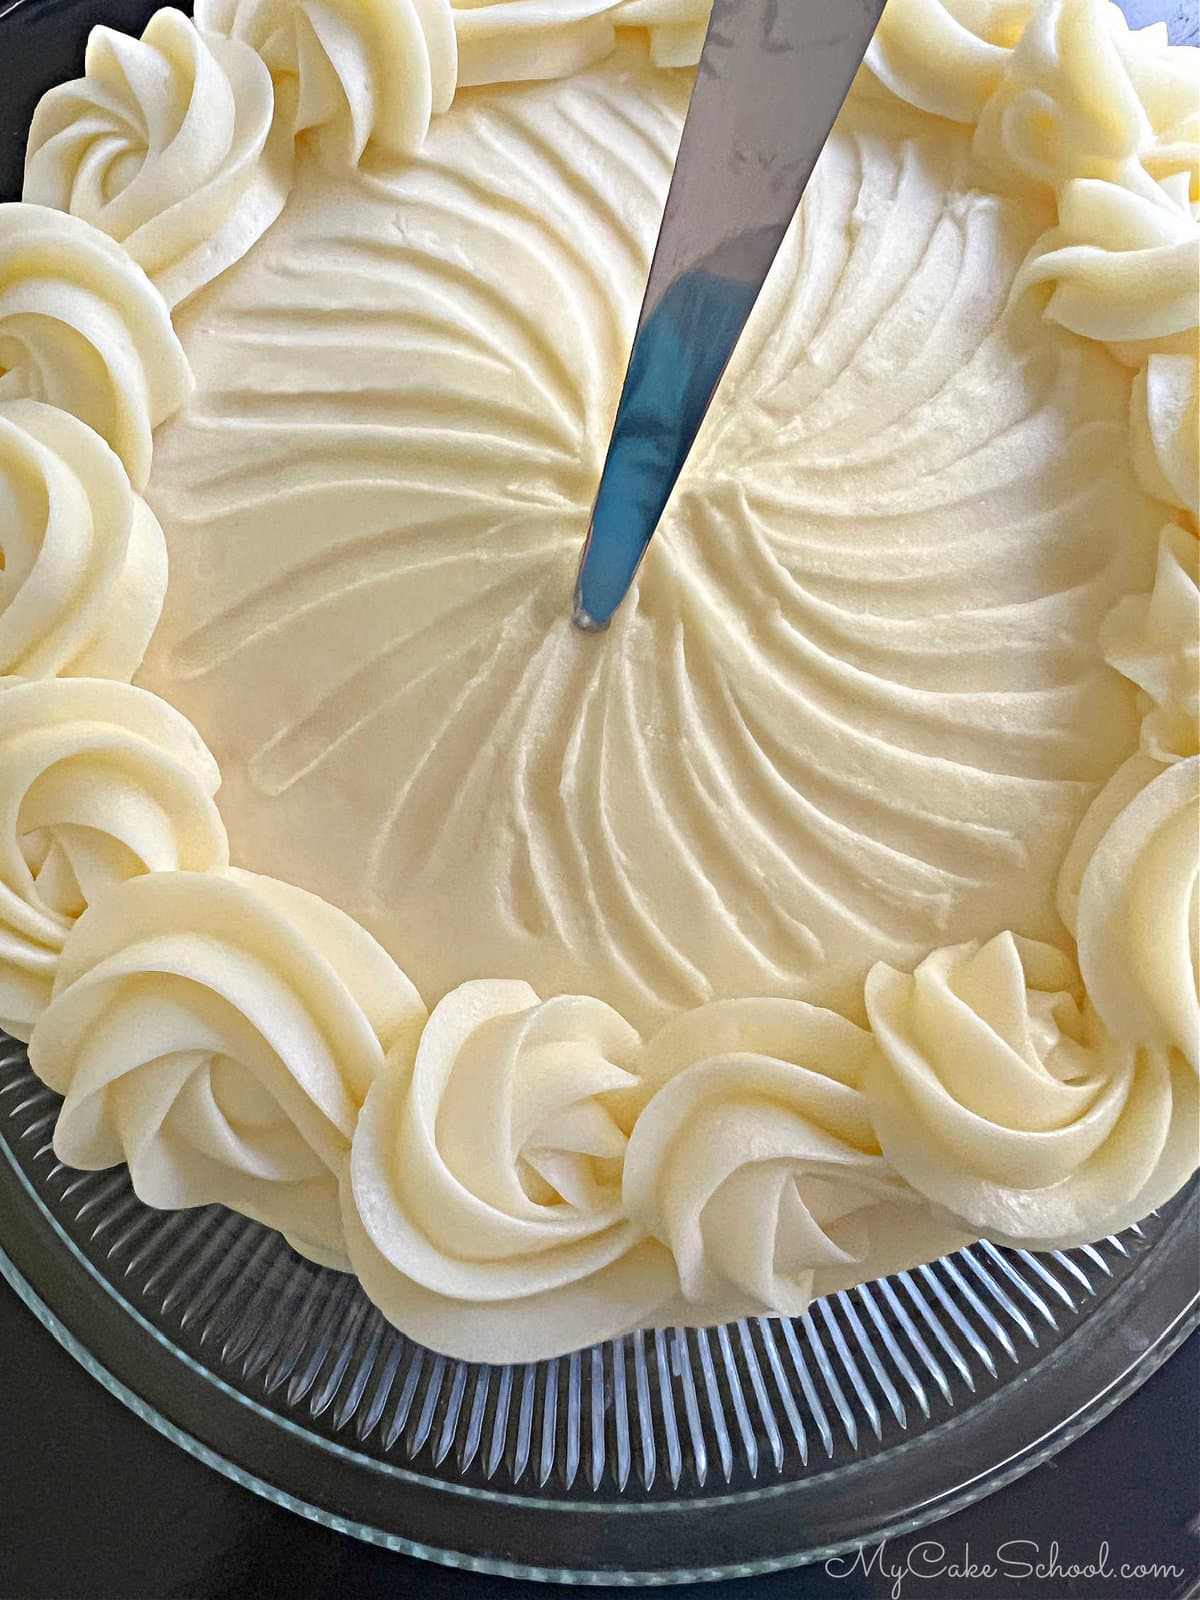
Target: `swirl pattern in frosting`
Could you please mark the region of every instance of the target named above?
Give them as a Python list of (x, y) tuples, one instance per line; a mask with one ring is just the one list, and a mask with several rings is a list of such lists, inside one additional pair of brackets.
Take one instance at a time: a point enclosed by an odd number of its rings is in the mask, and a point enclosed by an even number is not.
[(1153, 200), (1101, 180), (1081, 179), (1068, 184), (1060, 200), (1060, 225), (1046, 236), (1019, 279), (1019, 289), (1045, 283), (1054, 286), (1044, 314), (1089, 339), (1134, 345), (1177, 338), (1186, 346), (1193, 341), (1197, 324), (1196, 283), (1200, 270), (1200, 228), (1193, 214), (1186, 179), (1181, 184), (1162, 188)]
[(23, 199), (80, 216), (116, 240), (150, 277), (170, 305), (180, 303), (239, 259), (280, 213), (290, 184), (292, 149), (289, 130), (274, 121), (273, 83), (261, 58), (242, 42), (201, 33), (181, 12), (165, 9), (153, 15), (140, 42), (101, 26), (89, 35), (84, 78), (52, 88), (38, 105), (29, 133)]
[[(567, 83), (478, 92), (433, 126), (420, 157), (396, 174), (336, 182), (306, 167), (277, 227), (179, 323), (201, 385), (195, 406), (159, 436), (152, 494), (168, 525), (175, 580), (141, 680), (180, 705), (220, 750), (224, 812), (239, 857), (323, 894), (373, 930), (431, 999), (479, 975), (527, 980), (542, 994), (596, 992), (642, 1031), (707, 1000), (767, 992), (861, 1010), (861, 981), (874, 958), (901, 966), (987, 922), (1053, 939), (1056, 870), (1089, 800), (1136, 741), (1134, 690), (1108, 670), (1095, 643), (1101, 622), (1121, 594), (1150, 587), (1162, 511), (1138, 486), (1128, 460), (1129, 377), (1104, 353), (1043, 322), (1033, 299), (1011, 300), (1014, 275), (1051, 214), (961, 189), (971, 159), (966, 135), (911, 136), (907, 125), (854, 102), (838, 127), (631, 599), (601, 651), (568, 624), (567, 603), (689, 89), (631, 45)], [(360, 840), (356, 850), (329, 851), (330, 832)]]
[(24, 1041), (49, 1000), (63, 944), (80, 913), (109, 885), (150, 871), (209, 871), (227, 862), (226, 836), (213, 800), (219, 781), (217, 766), (193, 729), (166, 702), (128, 685), (74, 678), (43, 681), (0, 680), (0, 1027)]
[(1100, 638), (1107, 660), (1142, 690), (1147, 709), (1142, 722), (1141, 747), (1158, 761), (1166, 763), (1200, 754), (1200, 544), (1188, 531), (1172, 524), (1164, 528), (1160, 538), (1159, 561), (1153, 590), (1149, 594), (1124, 597), (1106, 620)]
[(356, 166), (370, 148), (384, 156), (403, 156), (417, 150), (428, 129), (431, 115), (448, 107), (456, 85), (456, 61), (453, 25), (448, 0), (196, 0), (195, 19), (201, 31), (243, 42), (257, 52), (270, 70), (280, 114), (288, 118), (293, 134), (312, 131), (340, 166)]
[(1200, 756), (1179, 760), (1164, 768), (1143, 755), (1128, 761), (1093, 804), (1064, 867), (1063, 907), (1077, 938), (1080, 966), (1091, 1002), (1114, 1037), (1140, 1046), (1181, 1052), (1195, 1068), (1200, 1068), (1200, 980), (1197, 969), (1200, 934), (1200, 862), (1197, 850), (1197, 805), (1200, 800)]
[(126, 1161), (139, 1197), (162, 1208), (224, 1203), (280, 1229), (303, 1252), (325, 1262), (343, 1260), (337, 1184), (362, 1102), (390, 1047), (402, 1058), (425, 1014), (412, 986), (372, 939), (345, 916), (300, 889), (233, 870), (219, 873), (156, 873), (117, 885), (81, 917), (60, 958), (53, 998), (33, 1029), (29, 1058), (41, 1078), (65, 1097), (55, 1132), (55, 1153), (71, 1166), (94, 1169)]
[(1138, 1051), (1110, 1040), (1080, 1012), (1078, 974), (1061, 951), (1004, 934), (986, 942), (934, 952), (910, 976), (879, 964), (867, 979), (866, 1002), (877, 1049), (865, 1086), (883, 1153), (912, 1186), (979, 1234), (1044, 1248), (1084, 1242), (1137, 1221), (1174, 1192), (1194, 1166), (1198, 1101), (1194, 1074), (1163, 1050)]
[(1001, 83), (1012, 53), (1036, 8), (1036, 0), (905, 0), (887, 5), (865, 59), (872, 74), (897, 98), (923, 111), (963, 123), (974, 123)]
[(1135, 381), (1132, 400), (1132, 417), (1134, 460), (1142, 486), (1153, 496), (1190, 513), (1194, 532), (1200, 513), (1200, 363), (1193, 354), (1152, 354)]
[(1200, 160), (1200, 131), (1194, 70), (1156, 29), (1132, 34), (1119, 8), (1105, 0), (1048, 0), (1038, 9), (1012, 55), (1003, 82), (981, 113), (976, 147), (996, 164), (1051, 186), (1057, 197), (1058, 225), (1040, 241), (1017, 286), (1054, 285), (1045, 314), (1088, 338), (1133, 346), (1176, 338), (1194, 356), (1199, 310), (1195, 288), (1200, 272), (1200, 225), (1192, 201), (1192, 180)]
[(107, 441), (122, 462), (135, 489), (143, 490), (150, 473), (153, 429), (181, 406), (191, 390), (191, 372), (162, 298), (122, 248), (86, 221), (37, 204), (0, 204), (0, 402), (23, 398), (44, 401), (80, 419)]
[(526, 983), (476, 980), (442, 999), (427, 1023), (410, 1073), (394, 1060), (369, 1093), (358, 1122), (344, 1196), (344, 1223), (349, 1258), (369, 1295), (399, 1327), (450, 1354), (487, 1352), (490, 1360), (530, 1359), (643, 1325), (674, 1293), (671, 1261), (622, 1210), (621, 1177), (638, 1084), (631, 1067), (639, 1037), (615, 1011), (598, 1001), (569, 995), (542, 1002)]
[(131, 679), (158, 621), (167, 584), (166, 548), (160, 526), (142, 499), (133, 492), (122, 464), (98, 435), (64, 411), (35, 401), (0, 402), (0, 514), (4, 561), (0, 577), (0, 672), (27, 677), (67, 675)]
[[(1157, 202), (1161, 183), (1194, 171), (1198, 146), (1197, 101), (1191, 53), (1169, 47), (1163, 27), (1132, 31), (1119, 6), (1108, 0), (1045, 0), (1039, 5), (1024, 5), (1025, 19), (992, 93), (978, 108), (977, 150), (996, 166), (1049, 185), (1059, 192), (1072, 180), (1099, 180)], [(985, 1), (979, 9), (994, 18), (998, 7)]]
[(648, 1099), (633, 1128), (625, 1163), (624, 1192), (628, 1215), (672, 1250), (684, 1300), (707, 1320), (759, 1311), (801, 1315), (815, 1295), (925, 1259), (963, 1241), (948, 1221), (932, 1216), (889, 1168), (881, 1155), (861, 1088), (871, 1051), (871, 1036), (837, 1014), (798, 1002), (765, 999), (721, 1002), (697, 1009), (668, 1024), (647, 1047), (639, 1065)]

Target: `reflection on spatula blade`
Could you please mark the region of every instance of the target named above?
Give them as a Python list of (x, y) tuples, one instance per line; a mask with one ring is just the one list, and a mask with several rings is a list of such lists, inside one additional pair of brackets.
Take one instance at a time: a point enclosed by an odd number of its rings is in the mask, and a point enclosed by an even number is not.
[(605, 628), (629, 587), (878, 23), (886, 0), (715, 0), (628, 368), (577, 580), (574, 620), (590, 632)]

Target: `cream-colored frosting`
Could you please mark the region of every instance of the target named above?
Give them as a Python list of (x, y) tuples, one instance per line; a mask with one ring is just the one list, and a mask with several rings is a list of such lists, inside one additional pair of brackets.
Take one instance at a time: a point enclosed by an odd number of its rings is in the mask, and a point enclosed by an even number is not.
[(124, 250), (87, 222), (38, 204), (0, 204), (0, 402), (25, 398), (43, 401), (72, 414), (98, 432), (119, 456), (136, 490), (144, 488), (150, 469), (153, 429), (182, 405), (192, 387), (190, 371), (164, 301)]
[[(1197, 1164), (1195, 607), (1197, 59), (1093, 0), (893, 0), (629, 603), (603, 642), (570, 629), (566, 603), (689, 90), (705, 9), (699, 1), (200, 0), (198, 44), (158, 21), (140, 46), (101, 44), (30, 157), (117, 234), (124, 208), (182, 252), (176, 322), (129, 256), (80, 219), (34, 207), (0, 208), (0, 397), (33, 395), (69, 410), (111, 441), (140, 489), (156, 428), (148, 498), (166, 531), (172, 582), (139, 681), (190, 717), (221, 765), (220, 824), (210, 806), (215, 775), (187, 723), (156, 734), (123, 705), (57, 709), (48, 694), (139, 693), (65, 677), (4, 692), (46, 695), (47, 755), (22, 753), (0, 906), (0, 984), (44, 1077), (66, 1094), (58, 1153), (83, 1165), (128, 1159), (140, 1194), (162, 1205), (220, 1199), (278, 1226), (316, 1258), (351, 1265), (386, 1315), (439, 1350), (476, 1359), (531, 1359), (643, 1324), (802, 1309), (811, 1297), (934, 1255), (980, 1233), (1038, 1245), (1089, 1239), (1163, 1202)], [(139, 569), (103, 498), (73, 461), (41, 478), (85, 509), (87, 626), (67, 628), (51, 561), (29, 569), (9, 604), (47, 619), (19, 636), (46, 673), (72, 671), (88, 639), (125, 639)], [(112, 723), (113, 760), (53, 786), (37, 774), (70, 769), (74, 715)], [(296, 138), (289, 204), (263, 237), (241, 182), (274, 182)], [(170, 132), (223, 180), (188, 206), (174, 184)], [(106, 83), (137, 125), (104, 178)], [(19, 521), (27, 551), (67, 548), (28, 494)], [(226, 144), (229, 85), (240, 127), (263, 130), (263, 77), (271, 78), (271, 135)], [(146, 738), (173, 751), (171, 801), (141, 759)], [(204, 217), (239, 260), (187, 254)], [(324, 897), (222, 867), (225, 826), (234, 858)], [(81, 794), (97, 834), (78, 873)], [(153, 80), (165, 98), (152, 119), (136, 86)]]
[(569, 76), (608, 57), (627, 30), (648, 31), (650, 59), (661, 68), (693, 65), (698, 60), (707, 23), (709, 0), (340, 0), (332, 5), (300, 0), (196, 0), (195, 17), (201, 31), (250, 43), (270, 69), (281, 115), (295, 134), (314, 132), (325, 155), (339, 167), (358, 165), (369, 152), (373, 159), (410, 154), (421, 147), (433, 115), (448, 109), (457, 88)]
[(56, 675), (97, 676), (129, 680), (137, 669), (159, 618), (167, 583), (166, 550), (160, 526), (141, 498), (133, 493), (121, 463), (99, 435), (65, 411), (36, 401), (0, 401), (0, 526), (4, 557), (0, 580), (0, 672), (33, 678)]
[(462, 87), (563, 77), (577, 73), (612, 54), (625, 29), (647, 29), (650, 60), (660, 67), (694, 66), (700, 55), (710, 7), (709, 0), (558, 0), (494, 0), (480, 5), (476, 0), (451, 0), (458, 55), (458, 84)]
[(871, 1037), (836, 1013), (785, 1000), (721, 1002), (677, 1018), (645, 1045), (617, 1012), (593, 999), (571, 995), (544, 1001), (521, 982), (474, 981), (455, 989), (434, 1009), (413, 1061), (395, 1053), (362, 1106), (342, 1194), (345, 1243), (350, 1262), (372, 1298), (399, 1327), (448, 1354), (493, 1360), (533, 1360), (649, 1324), (803, 1310), (813, 1296), (926, 1259), (967, 1241), (968, 1234), (948, 1213), (925, 1204), (881, 1158), (861, 1084), (872, 1049)]
[(212, 798), (220, 782), (216, 764), (190, 725), (163, 700), (126, 684), (76, 678), (36, 681), (0, 678), (0, 1027), (26, 1041), (50, 998), (61, 947), (77, 917), (107, 886), (144, 873), (183, 870), (205, 872), (227, 863), (226, 835)]
[(927, 113), (964, 123), (974, 124), (993, 95), (1002, 87), (1013, 50), (1037, 9), (1035, 0), (905, 0), (901, 5), (887, 4), (866, 58), (870, 71), (896, 98)]
[(1003, 83), (981, 113), (976, 148), (997, 166), (1051, 187), (1057, 198), (1058, 224), (1043, 239), (1022, 274), (1021, 285), (1053, 284), (1045, 315), (1088, 337), (1144, 351), (1147, 341), (1177, 341), (1194, 362), (1199, 308), (1196, 286), (1200, 271), (1200, 226), (1192, 190), (1200, 167), (1200, 103), (1193, 51), (1169, 48), (1164, 27), (1132, 32), (1118, 6), (1106, 0), (1048, 0), (1037, 11), (1015, 49)]
[(162, 10), (152, 17), (140, 42), (103, 27), (95, 29), (89, 38), (83, 79), (53, 88), (40, 102), (29, 131), (23, 199), (81, 216), (122, 244), (172, 306), (185, 299), (246, 253), (281, 211), (291, 180), (292, 144), (288, 129), (275, 121), (274, 89), (264, 61), (245, 43), (202, 33), (179, 11)]
[[(1165, 25), (1132, 31), (1120, 7), (1109, 0), (1047, 0), (1041, 5), (1012, 6), (1014, 17), (1023, 10), (1028, 23), (1008, 35), (1013, 47), (1002, 76), (978, 111), (977, 150), (1000, 170), (1049, 185), (1061, 199), (1076, 181), (1098, 181), (1160, 204), (1162, 184), (1195, 171), (1200, 112), (1193, 51), (1169, 47)], [(998, 8), (985, 2), (976, 8), (995, 19)]]
[[(1136, 1044), (1179, 1051), (1200, 1069), (1200, 1002), (1197, 963), (1200, 958), (1200, 863), (1197, 858), (1197, 804), (1200, 799), (1200, 756), (1161, 767), (1144, 757), (1134, 757), (1115, 777), (1090, 810), (1083, 832), (1088, 845), (1073, 916), (1081, 971), (1094, 1007), (1116, 1037)], [(1077, 859), (1069, 857), (1065, 873), (1074, 873)]]
[(672, 1251), (685, 1300), (692, 1306), (724, 1307), (729, 1316), (764, 1310), (801, 1313), (816, 1294), (925, 1260), (960, 1242), (946, 1216), (914, 1204), (914, 1196), (883, 1160), (862, 1089), (872, 1049), (871, 1036), (836, 1013), (790, 1000), (723, 1001), (682, 1015), (653, 1038), (638, 1066), (649, 1098), (634, 1126), (625, 1162), (624, 1191), (628, 1213)]
[(637, 1079), (628, 1068), (640, 1042), (627, 1022), (598, 1000), (568, 995), (543, 1002), (526, 983), (483, 981), (464, 984), (438, 1004), (423, 1034), (413, 1065), (397, 1059), (369, 1093), (359, 1120), (344, 1198), (346, 1241), (351, 1262), (372, 1297), (398, 1325), (448, 1353), (477, 1356), (485, 1347), (494, 1361), (532, 1358), (639, 1326), (673, 1295), (671, 1257), (651, 1243), (621, 1205), (621, 1177)]
[(1194, 354), (1153, 354), (1135, 381), (1132, 405), (1134, 458), (1141, 482), (1150, 494), (1190, 512), (1193, 529), (1200, 514), (1200, 375)]
[(1162, 1050), (1140, 1051), (1113, 1043), (1081, 1013), (1074, 965), (1058, 950), (1003, 933), (982, 946), (972, 944), (934, 952), (910, 976), (880, 964), (868, 978), (865, 999), (878, 1051), (866, 1084), (882, 1152), (913, 1187), (987, 1236), (1042, 1246), (1076, 1244), (1135, 1222), (1172, 1193), (1195, 1166), (1196, 1117), (1200, 1106), (1194, 1074)]
[(1164, 200), (1157, 203), (1114, 185), (1094, 180), (1079, 180), (1069, 185), (1060, 202), (1060, 225), (1044, 239), (1039, 253), (1025, 268), (1019, 286), (1052, 283), (1055, 287), (1045, 314), (1086, 337), (1120, 344), (1193, 335), (1196, 326), (1197, 230), (1184, 174), (1179, 183), (1161, 191)]
[(1196, 623), (1200, 612), (1200, 544), (1194, 536), (1172, 523), (1161, 531), (1156, 581), (1150, 594), (1125, 597), (1105, 621), (1100, 639), (1107, 661), (1142, 690), (1147, 710), (1142, 722), (1141, 747), (1159, 762), (1166, 763), (1200, 754), (1200, 640)]
[(315, 132), (338, 165), (356, 165), (371, 146), (376, 154), (401, 155), (418, 150), (433, 112), (446, 110), (455, 90), (455, 53), (453, 24), (446, 0), (250, 0), (197, 0), (194, 17), (200, 30), (244, 42), (258, 52), (270, 70), (280, 111), (294, 133)]
[(1107, 354), (1044, 322), (1034, 298), (1011, 300), (1014, 276), (1050, 213), (966, 191), (967, 141), (904, 128), (868, 109), (844, 117), (629, 603), (600, 650), (568, 624), (568, 598), (689, 88), (631, 48), (569, 82), (474, 96), (433, 126), (420, 160), (358, 184), (302, 167), (286, 213), (258, 249), (177, 319), (199, 382), (195, 403), (159, 435), (151, 500), (168, 527), (174, 580), (140, 681), (179, 704), (217, 749), (234, 857), (319, 891), (373, 930), (431, 1001), (482, 974), (529, 981), (540, 994), (595, 992), (643, 1030), (709, 999), (773, 993), (861, 1010), (861, 982), (874, 959), (908, 966), (931, 947), (1002, 926), (1054, 940), (1056, 871), (1085, 807), (1137, 737), (1133, 692), (1106, 668), (1095, 637), (1117, 599), (1150, 586), (1162, 511), (1136, 484), (1127, 451), (1130, 378)]
[(66, 1097), (55, 1131), (55, 1153), (73, 1167), (96, 1168), (126, 1161), (138, 1194), (149, 1204), (171, 1207), (222, 1202), (278, 1227), (319, 1259), (338, 1258), (342, 1249), (336, 1183), (366, 1090), (383, 1069), (385, 1046), (412, 1039), (425, 1017), (416, 993), (373, 940), (344, 915), (299, 889), (246, 873), (184, 872), (137, 877), (115, 887), (81, 918), (59, 963), (53, 1004), (36, 1028), (29, 1050), (35, 1071)]

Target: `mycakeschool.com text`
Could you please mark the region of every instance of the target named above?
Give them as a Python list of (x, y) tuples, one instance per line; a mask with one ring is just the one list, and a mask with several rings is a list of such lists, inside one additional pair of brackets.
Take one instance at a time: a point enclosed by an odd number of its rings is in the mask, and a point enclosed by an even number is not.
[(1027, 1587), (1040, 1580), (1046, 1583), (1048, 1596), (1058, 1592), (1051, 1585), (1089, 1580), (1162, 1586), (1129, 1591), (1144, 1600), (1148, 1594), (1168, 1592), (1167, 1586), (1185, 1577), (1183, 1566), (1132, 1555), (1116, 1556), (1107, 1540), (1088, 1550), (1072, 1550), (1057, 1540), (1042, 1542), (1024, 1538), (1007, 1539), (991, 1550), (975, 1548), (968, 1542), (957, 1549), (930, 1537), (903, 1549), (892, 1549), (885, 1540), (832, 1558), (825, 1563), (825, 1572), (832, 1578), (872, 1577), (889, 1581), (889, 1600), (903, 1600), (904, 1594), (918, 1595), (921, 1583), (932, 1580), (953, 1580), (983, 1587), (993, 1583), (1001, 1594), (1006, 1583), (1019, 1582)]

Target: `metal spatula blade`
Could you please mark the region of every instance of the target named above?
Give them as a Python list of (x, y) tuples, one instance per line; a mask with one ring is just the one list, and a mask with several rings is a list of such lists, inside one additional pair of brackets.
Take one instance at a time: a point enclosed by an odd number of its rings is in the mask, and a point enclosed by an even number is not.
[(886, 0), (715, 0), (633, 347), (576, 584), (574, 621), (591, 632), (605, 628), (632, 581), (874, 32)]

